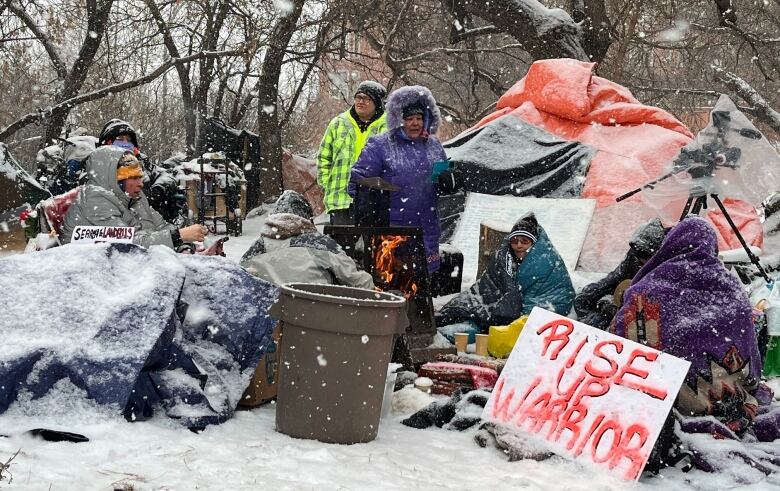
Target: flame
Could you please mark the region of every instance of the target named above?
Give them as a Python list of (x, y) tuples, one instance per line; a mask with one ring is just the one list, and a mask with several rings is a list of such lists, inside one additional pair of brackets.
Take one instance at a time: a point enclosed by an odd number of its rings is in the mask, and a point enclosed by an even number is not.
[(410, 238), (407, 236), (399, 236), (383, 235), (374, 238), (374, 269), (382, 283), (381, 289), (385, 290), (394, 289), (393, 286), (401, 291), (408, 300), (418, 292), (418, 286), (413, 280), (414, 273), (406, 262), (399, 270), (395, 254), (395, 250)]

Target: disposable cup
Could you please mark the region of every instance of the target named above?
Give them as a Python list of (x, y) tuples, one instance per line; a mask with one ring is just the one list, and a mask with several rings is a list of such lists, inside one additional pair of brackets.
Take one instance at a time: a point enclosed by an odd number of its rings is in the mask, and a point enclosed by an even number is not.
[(480, 356), (488, 356), (488, 340), (489, 334), (476, 334), (476, 340), (475, 353)]
[(454, 333), (455, 345), (458, 352), (466, 352), (468, 343), (469, 333)]

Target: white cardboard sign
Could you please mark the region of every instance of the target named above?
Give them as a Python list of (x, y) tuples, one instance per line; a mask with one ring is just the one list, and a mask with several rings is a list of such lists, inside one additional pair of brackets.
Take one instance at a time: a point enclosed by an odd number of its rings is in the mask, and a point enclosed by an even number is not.
[(516, 221), (527, 212), (534, 212), (537, 218), (570, 271), (575, 269), (595, 208), (595, 199), (559, 199), (488, 195), (472, 192), (467, 195), (465, 207), (451, 241), (464, 255), (463, 277), (465, 282), (475, 280), (479, 250), (480, 224), (502, 224), (508, 232)]
[(89, 244), (109, 242), (112, 243), (132, 243), (134, 238), (135, 228), (123, 226), (76, 226), (73, 231), (71, 238), (71, 243), (78, 244)]
[(627, 480), (638, 480), (690, 366), (689, 362), (537, 307), (532, 311), (483, 412), (482, 418), (501, 425), (538, 443), (553, 452)]

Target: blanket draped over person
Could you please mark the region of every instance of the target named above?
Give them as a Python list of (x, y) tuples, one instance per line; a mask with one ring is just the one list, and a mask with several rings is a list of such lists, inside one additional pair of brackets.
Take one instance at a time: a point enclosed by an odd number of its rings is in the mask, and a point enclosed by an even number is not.
[(610, 330), (616, 334), (690, 361), (691, 366), (675, 404), (683, 433), (711, 433), (715, 438), (738, 440), (731, 445), (722, 445), (721, 453), (700, 439), (683, 435), (694, 454), (697, 466), (706, 470), (722, 468), (734, 455), (763, 468), (768, 466), (780, 471), (780, 452), (766, 453), (764, 448), (749, 442), (770, 442), (780, 437), (780, 407), (771, 404), (771, 391), (760, 382), (762, 367), (750, 303), (740, 283), (718, 260), (716, 233), (704, 219), (690, 217), (683, 220), (669, 232), (661, 247), (636, 275), (631, 286), (626, 290), (622, 307), (617, 313)]
[(462, 292), (445, 304), (436, 316), (436, 325), (440, 327), (452, 324), (471, 321), (481, 330), (486, 331), (490, 325), (505, 325), (522, 316), (530, 313), (534, 306), (542, 307), (563, 315), (569, 314), (574, 297), (574, 289), (564, 262), (550, 241), (543, 227), (537, 223), (536, 241), (523, 260), (518, 263), (514, 258), (510, 245), (511, 238), (530, 217), (536, 223), (534, 214), (528, 214), (517, 221), (504, 239), (484, 272), (469, 290)]
[(131, 244), (100, 244), (75, 247), (59, 247), (32, 254), (13, 256), (0, 260), (0, 274), (4, 286), (16, 294), (0, 297), (0, 336), (4, 343), (0, 355), (0, 415), (8, 410), (30, 416), (61, 417), (63, 426), (78, 415), (73, 408), (90, 404), (103, 413), (122, 415), (130, 421), (144, 420), (161, 413), (192, 429), (229, 420), (271, 339), (274, 321), (266, 313), (277, 295), (277, 288), (222, 258), (181, 255), (163, 247), (142, 248)]
[[(434, 162), (446, 160), (446, 156), (442, 146), (434, 135), (439, 127), (441, 118), (439, 109), (429, 89), (421, 86), (408, 86), (397, 89), (388, 98), (386, 109), (388, 132), (370, 138), (352, 170), (349, 186), (349, 194), (355, 197), (358, 181), (364, 178), (379, 177), (399, 187), (399, 191), (390, 193), (390, 224), (396, 226), (422, 227), (429, 273), (438, 270), (440, 264), (439, 241), (441, 231), (437, 208), (438, 204), (438, 185), (431, 180)], [(422, 115), (423, 131), (419, 137), (411, 138), (404, 131), (404, 121), (412, 112)]]
[(265, 218), (261, 235), (242, 257), (240, 264), (253, 274), (278, 285), (292, 282), (305, 283), (336, 284), (369, 289), (373, 289), (374, 285), (370, 273), (358, 271), (352, 259), (347, 256), (333, 239), (317, 231), (312, 221), (313, 210), (304, 197), (295, 191), (287, 190), (277, 200), (272, 211)]

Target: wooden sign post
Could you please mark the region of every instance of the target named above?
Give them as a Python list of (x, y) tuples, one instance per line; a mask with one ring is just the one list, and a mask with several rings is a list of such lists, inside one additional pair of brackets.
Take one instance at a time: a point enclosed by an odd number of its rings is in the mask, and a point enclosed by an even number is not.
[(531, 313), (484, 410), (482, 418), (504, 426), (541, 444), (553, 452), (628, 480), (638, 480), (690, 366), (689, 362), (537, 307)]

